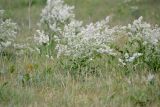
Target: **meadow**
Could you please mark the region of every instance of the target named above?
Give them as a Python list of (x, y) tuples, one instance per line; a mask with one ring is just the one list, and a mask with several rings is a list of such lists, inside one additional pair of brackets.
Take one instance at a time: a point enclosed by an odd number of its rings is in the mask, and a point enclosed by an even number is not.
[(29, 6), (29, 0), (0, 0), (0, 107), (160, 107), (160, 26), (160, 1), (158, 0), (63, 0), (43, 0), (32, 0), (30, 7)]

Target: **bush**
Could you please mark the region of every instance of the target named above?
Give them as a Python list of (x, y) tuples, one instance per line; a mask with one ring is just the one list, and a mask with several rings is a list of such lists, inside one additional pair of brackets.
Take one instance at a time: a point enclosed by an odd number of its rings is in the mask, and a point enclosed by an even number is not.
[(4, 11), (0, 10), (0, 52), (4, 51), (6, 49), (11, 46), (13, 46), (13, 44), (16, 38), (17, 32), (17, 24), (12, 22), (10, 19), (3, 20), (2, 16), (3, 18), (3, 12)]
[[(41, 23), (40, 23), (42, 31), (38, 30), (38, 34), (35, 38), (38, 43), (39, 43), (40, 47), (44, 47), (48, 50), (56, 49), (57, 53), (57, 57), (66, 56), (73, 59), (73, 63), (81, 63), (85, 59), (84, 63), (89, 61), (87, 60), (93, 60), (100, 56), (108, 55), (115, 56), (119, 61), (125, 67), (129, 65), (135, 67), (139, 65), (145, 66), (147, 65), (151, 70), (158, 71), (160, 67), (159, 55), (160, 29), (158, 26), (152, 26), (148, 23), (142, 21), (143, 18), (141, 17), (133, 22), (133, 24), (128, 24), (128, 26), (119, 26), (109, 27), (109, 16), (104, 20), (93, 23), (83, 26), (82, 23), (84, 22), (75, 19), (75, 15), (73, 11), (73, 7), (64, 4), (63, 0), (53, 0), (55, 1), (48, 0), (46, 6), (43, 10), (41, 16)], [(119, 46), (116, 46), (116, 40), (122, 35), (127, 38), (122, 48), (119, 48)]]

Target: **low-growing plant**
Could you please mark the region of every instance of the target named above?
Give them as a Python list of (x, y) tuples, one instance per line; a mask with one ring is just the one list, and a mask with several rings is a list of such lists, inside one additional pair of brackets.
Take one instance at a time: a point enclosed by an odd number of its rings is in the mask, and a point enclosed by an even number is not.
[(11, 19), (8, 19), (4, 20), (3, 17), (3, 12), (5, 11), (1, 10), (0, 11), (0, 52), (4, 52), (5, 50), (6, 49), (12, 46), (13, 46), (13, 44), (16, 38), (17, 32), (17, 24), (12, 22)]

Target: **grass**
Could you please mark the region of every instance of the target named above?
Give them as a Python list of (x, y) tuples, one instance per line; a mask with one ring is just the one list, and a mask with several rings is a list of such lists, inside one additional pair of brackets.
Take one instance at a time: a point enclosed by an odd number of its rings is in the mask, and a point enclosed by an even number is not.
[[(73, 5), (75, 6), (75, 10), (77, 19), (83, 20), (85, 23), (98, 20), (103, 19), (107, 16), (113, 16), (113, 24), (124, 24), (130, 22), (132, 20), (141, 16), (145, 16), (143, 17), (149, 22), (159, 24), (160, 14), (159, 15), (160, 6), (160, 2), (157, 0), (137, 0), (127, 3), (124, 2), (124, 0), (111, 0), (113, 1), (107, 0), (65, 0), (67, 4)], [(28, 13), (27, 15), (28, 8), (28, 4), (27, 0), (19, 1), (21, 0), (1, 0), (0, 3), (0, 8), (6, 9), (7, 17), (12, 17), (15, 21), (20, 23), (20, 24), (24, 23), (27, 24), (27, 20)], [(39, 16), (40, 13), (42, 8), (45, 4), (45, 0), (32, 0), (34, 1), (32, 6), (31, 13), (32, 18), (33, 26), (38, 22)], [(150, 15), (148, 14), (149, 12), (150, 14)]]
[(160, 74), (156, 72), (154, 80), (148, 81), (148, 75), (152, 72), (147, 69), (137, 68), (134, 70), (130, 68), (128, 73), (127, 70), (121, 67), (116, 65), (116, 61), (111, 61), (111, 64), (108, 64), (106, 59), (104, 58), (98, 61), (94, 62), (94, 66), (99, 65), (101, 66), (97, 66), (96, 69), (98, 75), (84, 75), (72, 74), (73, 71), (67, 68), (66, 69), (67, 63), (64, 59), (62, 65), (59, 59), (55, 58), (52, 60), (35, 53), (31, 55), (27, 55), (23, 57), (13, 57), (17, 59), (16, 60), (12, 58), (8, 59), (5, 57), (1, 57), (1, 61), (0, 63), (1, 67), (0, 80), (0, 106), (6, 107), (10, 106), (15, 107), (21, 107), (22, 105), (25, 107), (34, 107), (38, 106), (43, 107), (82, 107), (98, 107), (96, 106), (105, 107), (160, 107), (159, 99), (160, 101)]
[[(153, 72), (147, 68), (143, 67), (137, 67), (129, 69), (118, 66), (116, 60), (105, 60), (108, 58), (105, 57), (95, 61), (93, 64), (93, 68), (88, 69), (85, 71), (97, 71), (93, 74), (86, 74), (80, 75), (72, 73), (71, 64), (70, 66), (64, 57), (62, 61), (56, 58), (52, 59), (46, 58), (46, 56), (35, 53), (30, 53), (26, 52), (25, 56), (16, 56), (13, 54), (9, 54), (4, 56), (0, 55), (0, 107), (42, 107), (160, 107), (160, 72), (154, 73), (155, 77), (152, 81), (148, 81), (148, 75)], [(76, 6), (75, 9), (77, 19), (83, 20), (85, 23), (92, 22), (105, 18), (106, 15), (110, 15), (113, 16), (112, 24), (123, 24), (127, 23), (136, 18), (142, 15), (150, 22), (159, 24), (160, 16), (159, 9), (160, 11), (160, 3), (158, 0), (154, 2), (147, 0), (144, 2), (140, 1), (140, 2), (123, 3), (123, 0), (66, 0), (66, 3), (71, 4)], [(37, 27), (36, 23), (38, 22), (41, 10), (45, 4), (39, 0), (35, 0), (34, 4), (33, 4), (31, 9), (32, 23), (32, 28), (31, 32), (28, 28), (28, 13), (27, 0), (0, 0), (0, 7), (6, 10), (5, 18), (11, 17), (14, 21), (18, 23), (20, 29), (17, 41), (25, 41), (25, 38), (32, 37), (34, 32)], [(133, 10), (129, 8), (132, 6), (137, 6), (140, 8), (137, 10)]]

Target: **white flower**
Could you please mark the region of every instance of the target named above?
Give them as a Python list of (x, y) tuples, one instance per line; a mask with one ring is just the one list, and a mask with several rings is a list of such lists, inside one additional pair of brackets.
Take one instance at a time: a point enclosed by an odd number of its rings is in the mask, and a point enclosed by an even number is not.
[(143, 55), (142, 53), (134, 53), (132, 56), (126, 59), (127, 62), (132, 62), (139, 57)]
[(35, 50), (37, 52), (40, 54), (40, 49), (36, 47)]
[[(0, 51), (3, 51), (3, 49), (8, 48), (10, 45), (11, 47), (12, 42), (13, 44), (15, 39), (16, 39), (17, 31), (17, 24), (12, 22), (10, 19), (5, 20), (0, 17)], [(3, 15), (3, 12), (5, 11), (1, 10), (0, 11), (0, 15)]]
[(109, 20), (109, 18), (106, 18), (106, 20), (104, 20), (94, 23), (89, 24), (84, 27), (83, 27), (81, 22), (74, 20), (72, 20), (69, 24), (64, 26), (64, 28), (63, 32), (61, 32), (60, 36), (56, 36), (56, 38), (61, 36), (63, 38), (58, 38), (59, 42), (56, 46), (60, 48), (56, 48), (59, 54), (57, 55), (60, 56), (60, 52), (63, 56), (64, 55), (76, 57), (85, 57), (83, 56), (89, 57), (93, 57), (95, 53), (96, 52), (102, 54), (116, 55), (110, 47), (109, 45), (114, 39), (114, 34), (116, 30), (115, 29), (117, 28), (110, 28), (108, 24)]
[(75, 17), (75, 16), (73, 12), (74, 7), (73, 6), (69, 6), (63, 3), (65, 2), (62, 0), (48, 0), (47, 3), (46, 7), (42, 10), (41, 17), (41, 21), (42, 27), (44, 23), (48, 25), (46, 26), (48, 26), (50, 30), (53, 30), (51, 31), (58, 33), (61, 28), (62, 25), (67, 23)]
[(37, 30), (37, 33), (34, 37), (35, 40), (37, 44), (41, 45), (46, 44), (49, 42), (49, 36), (45, 34), (44, 35), (44, 31)]
[(122, 65), (126, 65), (127, 64), (123, 61), (125, 60), (122, 60), (120, 57), (118, 60)]
[[(42, 9), (41, 20), (41, 24), (42, 30), (44, 27), (44, 31), (37, 30), (37, 35), (35, 35), (35, 39), (38, 44), (41, 45), (50, 43), (53, 41), (56, 43), (57, 57), (63, 56), (70, 56), (75, 58), (88, 57), (91, 59), (97, 55), (107, 54), (108, 55), (118, 55), (115, 50), (111, 47), (117, 37), (121, 33), (128, 36), (128, 41), (134, 42), (134, 40), (139, 40), (144, 46), (149, 44), (150, 45), (156, 45), (159, 43), (160, 39), (160, 28), (156, 27), (152, 27), (149, 23), (143, 22), (143, 17), (141, 17), (134, 21), (133, 22), (132, 24), (128, 24), (128, 26), (118, 26), (110, 27), (108, 23), (109, 23), (109, 18), (108, 16), (105, 20), (99, 21), (95, 23), (91, 23), (84, 26), (83, 27), (82, 22), (75, 19), (75, 15), (73, 11), (74, 7), (66, 5), (63, 0), (47, 0), (47, 4), (43, 10)], [(119, 58), (119, 62), (120, 62), (124, 65), (128, 63), (134, 62), (136, 59), (143, 55), (143, 52), (140, 53), (135, 51), (130, 53), (130, 52), (123, 54), (123, 58)]]
[(125, 52), (124, 57), (123, 59), (120, 58), (118, 59), (119, 61), (122, 65), (126, 65), (128, 63), (132, 63), (133, 62), (138, 58), (144, 54), (140, 53), (134, 53), (131, 57), (127, 52), (126, 54)]
[(150, 82), (155, 78), (155, 75), (150, 73), (149, 74), (147, 77), (147, 81)]
[(124, 56), (126, 60), (127, 59), (129, 58), (129, 54), (127, 53), (126, 52)]
[(132, 40), (133, 39), (138, 38), (143, 40), (143, 42), (146, 42), (154, 45), (158, 45), (157, 44), (160, 40), (160, 28), (156, 27), (153, 27), (148, 23), (142, 21), (143, 19), (143, 17), (140, 17), (140, 18), (134, 21), (133, 24), (128, 24), (128, 27), (126, 28), (128, 33)]

